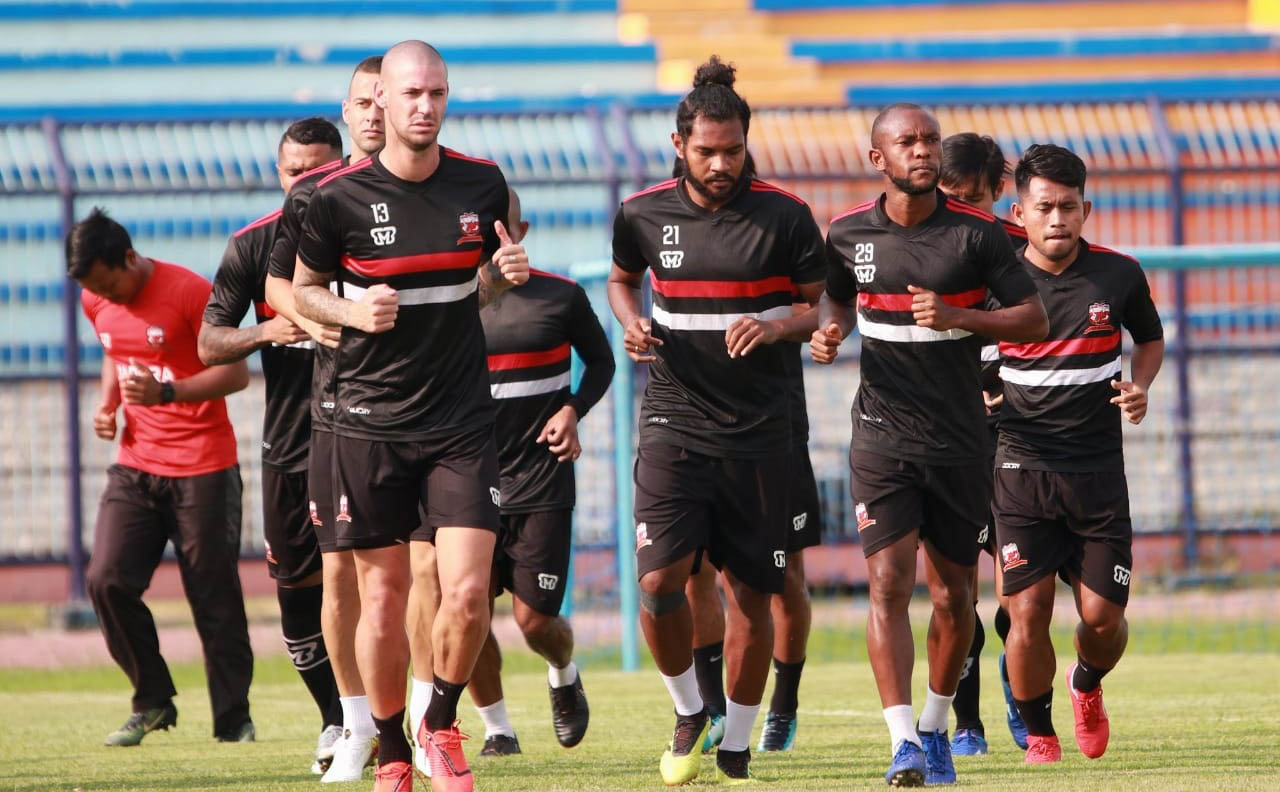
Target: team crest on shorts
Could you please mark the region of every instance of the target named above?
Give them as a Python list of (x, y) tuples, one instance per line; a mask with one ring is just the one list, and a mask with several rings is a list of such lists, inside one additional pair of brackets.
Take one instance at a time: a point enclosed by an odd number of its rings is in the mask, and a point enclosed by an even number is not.
[(637, 524), (635, 531), (636, 539), (636, 550), (638, 551), (644, 547), (651, 546), (653, 543), (647, 534), (647, 522), (641, 522)]
[(480, 219), (478, 214), (474, 212), (465, 212), (459, 215), (459, 224), (461, 235), (457, 243), (458, 245), (473, 242), (482, 241), (482, 237), (480, 234)]
[(335, 520), (338, 521), (350, 523), (351, 521), (351, 517), (348, 511), (348, 499), (346, 495), (341, 495), (339, 501), (339, 508)]
[(1007, 572), (1013, 569), (1027, 564), (1028, 562), (1022, 558), (1016, 543), (1008, 543), (1001, 547), (1001, 555), (1003, 559), (1003, 571)]
[(1110, 322), (1110, 316), (1111, 312), (1109, 302), (1103, 301), (1099, 301), (1091, 303), (1088, 311), (1089, 325), (1084, 334), (1114, 332), (1115, 328)]
[(152, 325), (147, 327), (146, 334), (146, 339), (149, 345), (159, 348), (165, 344), (165, 332), (163, 327), (158, 325)]
[(265, 557), (268, 563), (274, 565), (279, 565), (273, 554), (270, 544), (264, 540)]
[(794, 531), (798, 532), (806, 528), (808, 515), (807, 512), (802, 512), (793, 516), (792, 521)]
[(858, 502), (855, 507), (855, 516), (857, 523), (857, 529), (860, 533), (867, 528), (878, 524), (875, 519), (870, 518), (864, 503)]
[(309, 513), (312, 524), (316, 526), (322, 526), (323, 524), (319, 517), (317, 505), (315, 501), (309, 501)]

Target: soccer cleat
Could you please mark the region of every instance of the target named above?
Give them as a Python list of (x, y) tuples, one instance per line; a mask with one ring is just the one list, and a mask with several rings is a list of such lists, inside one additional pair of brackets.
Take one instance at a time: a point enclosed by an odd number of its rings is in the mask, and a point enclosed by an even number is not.
[(697, 714), (677, 717), (672, 739), (660, 760), (660, 772), (663, 782), (670, 787), (688, 783), (695, 779), (699, 772), (702, 753), (698, 750), (704, 739), (709, 728), (710, 721), (705, 708)]
[(999, 657), (999, 667), (1006, 707), (1006, 719), (1009, 730), (1016, 745), (1024, 750), (1028, 748), (1028, 733), (1025, 725), (1017, 709), (1008, 678), (1005, 656), (1003, 651)]
[(919, 732), (924, 752), (926, 764), (926, 769), (924, 782), (926, 786), (956, 783), (956, 775), (950, 745), (946, 731), (936, 731), (934, 732)]
[(983, 733), (975, 729), (958, 729), (951, 741), (951, 750), (954, 756), (969, 756), (984, 755), (988, 753), (988, 746)]
[(1089, 694), (1078, 691), (1073, 684), (1073, 675), (1077, 664), (1073, 663), (1067, 670), (1066, 675), (1067, 686), (1070, 693), (1074, 713), (1076, 742), (1081, 752), (1088, 758), (1099, 758), (1105, 753), (1109, 739), (1109, 719), (1103, 702), (1101, 685)]
[(353, 736), (349, 730), (345, 730), (343, 738), (337, 743), (330, 765), (321, 779), (321, 783), (332, 783), (358, 781), (362, 778), (364, 769), (375, 762), (377, 754), (377, 741), (375, 737), (361, 738)]
[(377, 767), (375, 774), (375, 784), (372, 792), (411, 792), (413, 785), (413, 771), (409, 762), (399, 761), (393, 761)]
[(170, 701), (163, 706), (133, 713), (122, 726), (109, 734), (104, 741), (105, 746), (134, 746), (139, 744), (147, 733), (157, 730), (167, 730), (177, 724), (177, 711), (175, 705)]
[(418, 741), (425, 748), (430, 771), (429, 775), (434, 792), (473, 792), (474, 778), (469, 768), (461, 744), (470, 737), (458, 729), (460, 721), (456, 721), (448, 728), (428, 731), (425, 717), (418, 731)]
[(1030, 764), (1046, 764), (1059, 762), (1063, 756), (1059, 740), (1056, 736), (1044, 736), (1028, 735), (1028, 741), (1029, 745), (1025, 757), (1025, 763)]
[(331, 763), (337, 746), (343, 736), (343, 730), (341, 726), (335, 725), (330, 725), (325, 727), (319, 735), (315, 752), (315, 757), (311, 769), (312, 775), (322, 775), (327, 770)]
[(572, 684), (559, 687), (549, 687), (553, 724), (558, 742), (565, 748), (571, 748), (580, 743), (587, 730), (589, 719), (589, 707), (582, 684), (580, 673)]
[(894, 787), (919, 787), (925, 784), (926, 760), (922, 748), (909, 740), (902, 740), (899, 744), (893, 758), (891, 766), (885, 775), (887, 785)]
[(503, 734), (497, 734), (486, 737), (483, 747), (479, 754), (480, 757), (493, 757), (522, 754), (517, 737)]
[(716, 775), (717, 779), (729, 785), (739, 785), (751, 782), (752, 778), (749, 771), (750, 750), (732, 751), (721, 749), (716, 752)]
[(724, 737), (725, 725), (725, 715), (709, 715), (709, 727), (703, 740), (701, 747), (701, 751), (705, 754), (709, 753), (721, 743)]
[(757, 747), (758, 752), (790, 751), (794, 746), (797, 724), (796, 713), (776, 713), (771, 711), (767, 714)]
[(232, 743), (256, 742), (256, 730), (252, 721), (246, 721), (235, 729), (216, 736), (217, 742)]

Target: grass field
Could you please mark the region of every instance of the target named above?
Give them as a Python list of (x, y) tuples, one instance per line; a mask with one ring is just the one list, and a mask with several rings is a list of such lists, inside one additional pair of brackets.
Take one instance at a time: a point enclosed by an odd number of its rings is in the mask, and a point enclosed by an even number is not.
[[(99, 790), (228, 790), (260, 792), (319, 789), (307, 771), (318, 725), (316, 713), (288, 662), (278, 656), (258, 661), (251, 702), (259, 736), (257, 744), (220, 744), (213, 742), (202, 668), (188, 664), (174, 667), (180, 713), (178, 729), (150, 735), (140, 748), (101, 748), (102, 737), (127, 717), (128, 690), (116, 668), (58, 671), (0, 670), (0, 713), (7, 728), (0, 740), (0, 790), (95, 792)], [(1025, 767), (1004, 726), (993, 651), (985, 654), (983, 715), (992, 747), (990, 756), (957, 761), (960, 787), (977, 790), (1277, 790), (1280, 784), (1280, 657), (1275, 653), (1133, 653), (1105, 681), (1113, 728), (1111, 748), (1103, 759), (1088, 762), (1073, 747), (1070, 706), (1060, 690), (1054, 717), (1065, 748), (1065, 761), (1054, 767)], [(670, 701), (654, 671), (626, 674), (594, 666), (583, 675), (593, 708), (592, 725), (584, 744), (568, 752), (557, 746), (550, 728), (545, 679), (532, 656), (509, 653), (506, 698), (525, 753), (520, 757), (474, 763), (480, 790), (661, 790), (656, 765), (672, 724)], [(798, 747), (793, 753), (756, 758), (752, 766), (762, 788), (781, 790), (881, 789), (888, 756), (886, 733), (866, 661), (853, 659), (846, 663), (816, 662), (807, 667), (802, 687)], [(478, 716), (464, 703), (464, 730), (480, 731)], [(713, 786), (713, 760), (707, 757), (700, 786)], [(828, 649), (859, 644), (828, 637)], [(368, 780), (331, 789), (370, 789)], [(923, 665), (916, 671), (916, 690), (922, 691)], [(480, 748), (478, 738), (469, 743), (469, 756)]]

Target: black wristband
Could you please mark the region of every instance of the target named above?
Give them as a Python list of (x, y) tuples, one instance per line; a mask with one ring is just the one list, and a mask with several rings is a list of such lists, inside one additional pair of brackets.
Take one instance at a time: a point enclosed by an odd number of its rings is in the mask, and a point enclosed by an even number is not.
[(174, 401), (176, 396), (175, 389), (172, 383), (161, 383), (160, 400), (160, 405), (168, 404)]

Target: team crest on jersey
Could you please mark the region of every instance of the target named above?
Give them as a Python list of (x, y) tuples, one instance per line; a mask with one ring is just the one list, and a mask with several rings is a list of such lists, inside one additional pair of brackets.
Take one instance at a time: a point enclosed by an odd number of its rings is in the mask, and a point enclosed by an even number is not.
[(335, 521), (351, 523), (351, 517), (348, 510), (348, 499), (346, 495), (341, 495), (339, 501), (339, 506), (338, 513), (336, 516)]
[(682, 250), (664, 250), (659, 252), (660, 263), (663, 268), (670, 269), (680, 268), (682, 266), (684, 253)]
[(1090, 304), (1088, 312), (1089, 326), (1084, 332), (1088, 334), (1093, 333), (1107, 333), (1114, 332), (1115, 328), (1110, 321), (1111, 312), (1109, 302), (1103, 301), (1098, 301)]
[(1001, 547), (1001, 554), (1003, 561), (1003, 571), (1007, 572), (1013, 569), (1027, 564), (1028, 562), (1022, 558), (1016, 543), (1008, 543)]
[(165, 332), (163, 327), (158, 325), (152, 325), (147, 327), (146, 334), (146, 338), (149, 345), (157, 348), (162, 347), (165, 343)]
[(461, 235), (457, 244), (461, 244), (473, 242), (482, 241), (480, 233), (480, 219), (478, 214), (474, 212), (465, 212), (459, 215), (459, 224)]
[(644, 547), (651, 546), (653, 543), (647, 534), (647, 522), (641, 522), (637, 524), (635, 531), (636, 539), (636, 550), (638, 551)]
[(878, 524), (875, 519), (870, 518), (866, 507), (864, 503), (858, 502), (855, 507), (855, 518), (857, 522), (857, 530), (860, 532), (867, 528)]
[(322, 526), (323, 524), (319, 517), (317, 505), (315, 501), (309, 501), (309, 513), (312, 524), (316, 526)]
[(103, 332), (98, 335), (104, 349), (109, 350), (111, 349), (112, 340), (111, 333)]

